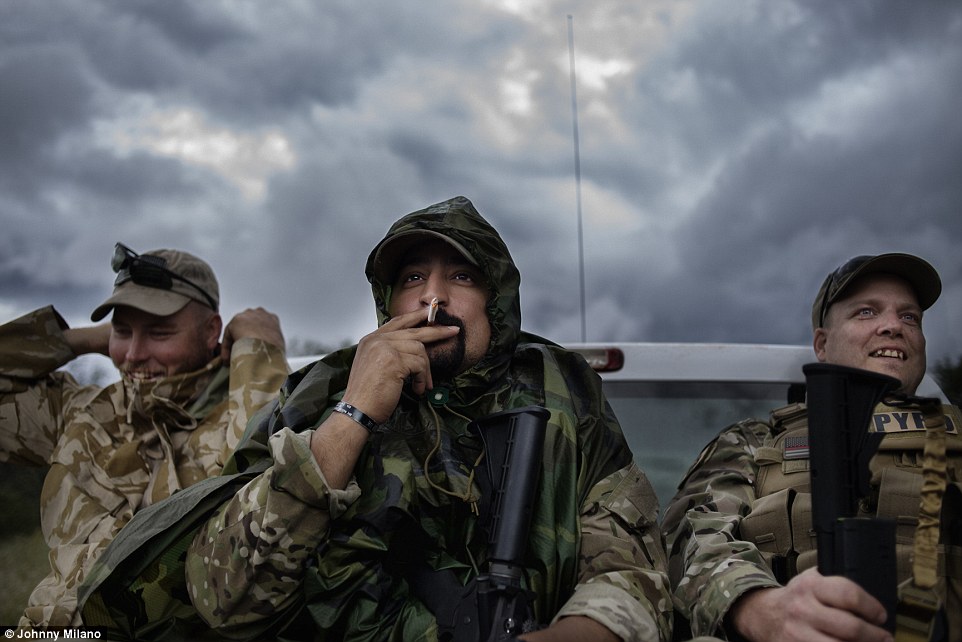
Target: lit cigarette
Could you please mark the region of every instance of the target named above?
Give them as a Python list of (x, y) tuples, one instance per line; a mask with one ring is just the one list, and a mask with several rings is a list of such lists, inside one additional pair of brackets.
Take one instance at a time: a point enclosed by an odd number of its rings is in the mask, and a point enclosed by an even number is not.
[(427, 325), (430, 326), (434, 325), (436, 314), (437, 314), (439, 302), (437, 297), (434, 297), (431, 302), (428, 310), (427, 319)]

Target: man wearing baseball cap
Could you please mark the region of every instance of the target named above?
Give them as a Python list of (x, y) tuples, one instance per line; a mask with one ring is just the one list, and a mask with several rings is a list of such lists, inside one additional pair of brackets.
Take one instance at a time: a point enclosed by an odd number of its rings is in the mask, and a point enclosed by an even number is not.
[[(289, 372), (278, 317), (260, 308), (244, 310), (223, 329), (217, 280), (208, 263), (184, 251), (162, 249), (140, 254), (118, 242), (111, 263), (116, 276), (112, 293), (90, 316), (95, 323), (111, 315), (109, 323), (71, 329), (51, 305), (0, 326), (0, 461), (50, 466), (41, 495), (41, 525), (50, 551), (50, 574), (34, 589), (19, 625), (23, 627), (66, 627), (80, 625), (76, 590), (108, 543), (137, 511), (203, 479), (219, 474), (253, 413), (274, 397)], [(105, 387), (82, 385), (60, 368), (81, 354), (97, 353), (109, 356), (120, 373), (120, 380)]]
[[(841, 576), (822, 576), (815, 567), (817, 555), (811, 512), (807, 407), (798, 402), (772, 411), (770, 420), (748, 419), (727, 428), (705, 449), (687, 473), (666, 512), (663, 527), (669, 549), (671, 579), (680, 616), (689, 622), (692, 634), (749, 640), (892, 640), (884, 606), (854, 582)], [(886, 374), (899, 380), (898, 395), (914, 395), (927, 369), (922, 315), (937, 301), (942, 289), (937, 271), (925, 260), (905, 253), (854, 257), (826, 276), (812, 306), (813, 347), (818, 361)], [(932, 639), (962, 640), (962, 605), (958, 602), (962, 580), (962, 547), (940, 545), (929, 566), (915, 547), (923, 477), (929, 479), (923, 453), (926, 435), (920, 404), (911, 401), (897, 408), (880, 403), (867, 430), (886, 433), (871, 463), (872, 492), (861, 500), (859, 516), (891, 519), (897, 521), (896, 550), (899, 583), (915, 583), (926, 570), (939, 579), (933, 592), (943, 608), (921, 616), (918, 610), (909, 617), (938, 632)], [(955, 492), (962, 478), (962, 442), (957, 431), (962, 422), (958, 407), (941, 406), (945, 421), (949, 490)], [(962, 517), (946, 502), (940, 519), (943, 538)]]

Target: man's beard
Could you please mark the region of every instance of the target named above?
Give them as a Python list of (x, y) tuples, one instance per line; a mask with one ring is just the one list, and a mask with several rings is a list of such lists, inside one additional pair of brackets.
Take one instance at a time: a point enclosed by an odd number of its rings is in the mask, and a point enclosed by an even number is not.
[(442, 309), (438, 309), (435, 321), (435, 325), (454, 326), (460, 327), (460, 331), (453, 339), (448, 339), (445, 343), (453, 341), (451, 345), (429, 345), (427, 349), (430, 363), (432, 379), (435, 385), (441, 382), (450, 382), (460, 372), (465, 359), (466, 345), (465, 328), (462, 320), (447, 313)]

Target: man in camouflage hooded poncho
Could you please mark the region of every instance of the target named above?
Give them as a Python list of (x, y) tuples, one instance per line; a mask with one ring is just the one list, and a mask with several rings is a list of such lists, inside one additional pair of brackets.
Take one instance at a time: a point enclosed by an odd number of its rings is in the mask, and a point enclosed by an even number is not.
[[(278, 317), (262, 309), (246, 310), (233, 317), (221, 337), (218, 284), (209, 264), (186, 252), (162, 249), (138, 255), (118, 243), (114, 267), (118, 274), (112, 295), (91, 314), (94, 322), (113, 312), (111, 323), (70, 328), (51, 305), (0, 325), (0, 461), (50, 466), (41, 495), (41, 525), (49, 550), (50, 574), (33, 590), (19, 627), (67, 627), (81, 624), (76, 591), (109, 542), (137, 512), (202, 479), (219, 474), (255, 411), (274, 398), (289, 371)], [(83, 385), (59, 368), (85, 352), (110, 355), (122, 378), (109, 386)]]
[[(503, 241), (466, 198), (458, 197), (401, 218), (369, 257), (366, 272), (372, 286), (381, 327), (354, 347), (336, 352), (291, 377), (274, 408), (248, 430), (250, 441), (235, 454), (239, 471), (267, 459), (271, 467), (239, 491), (196, 533), (186, 561), (189, 595), (206, 623), (230, 637), (349, 640), (436, 640), (436, 618), (410, 587), (405, 562), (452, 571), (463, 585), (485, 568), (488, 541), (476, 515), (481, 493), (473, 472), (483, 447), (466, 429), (470, 421), (506, 409), (537, 405), (551, 411), (525, 564), (525, 584), (536, 594), (535, 617), (550, 629), (525, 635), (525, 640), (556, 632), (558, 639), (669, 640), (670, 606), (663, 547), (656, 523), (657, 501), (647, 480), (637, 468), (596, 376), (580, 356), (520, 331), (519, 274)], [(426, 309), (433, 297), (440, 299), (437, 325), (425, 327)], [(364, 413), (359, 422), (332, 409), (339, 400)], [(362, 423), (377, 424), (370, 434)]]

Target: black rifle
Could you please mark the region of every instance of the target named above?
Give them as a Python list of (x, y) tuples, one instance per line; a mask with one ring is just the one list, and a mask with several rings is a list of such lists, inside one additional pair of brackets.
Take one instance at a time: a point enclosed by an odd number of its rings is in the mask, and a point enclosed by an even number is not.
[(446, 605), (435, 599), (440, 639), (461, 642), (495, 642), (511, 640), (517, 635), (535, 628), (533, 613), (533, 593), (525, 589), (522, 582), (524, 553), (526, 549), (532, 509), (540, 475), (543, 449), (549, 411), (541, 407), (531, 406), (497, 413), (471, 423), (469, 429), (482, 439), (485, 449), (485, 473), (493, 486), (488, 572), (475, 578), (458, 594), (448, 595), (457, 598), (456, 603)]
[(816, 532), (818, 569), (824, 575), (840, 575), (851, 579), (879, 600), (887, 610), (886, 628), (894, 632), (897, 598), (897, 578), (895, 544), (895, 520), (857, 517), (859, 500), (870, 493), (869, 463), (885, 434), (867, 431), (875, 406), (900, 385), (897, 379), (869, 371), (825, 363), (804, 364), (803, 371), (806, 377), (813, 523)]

